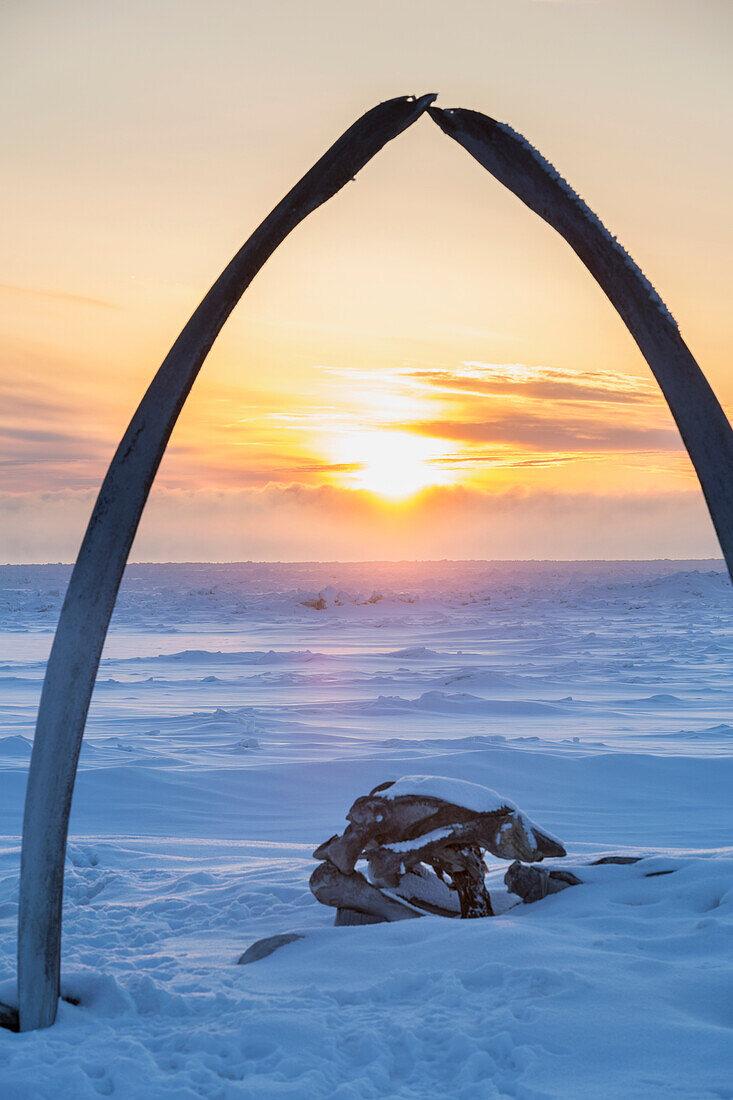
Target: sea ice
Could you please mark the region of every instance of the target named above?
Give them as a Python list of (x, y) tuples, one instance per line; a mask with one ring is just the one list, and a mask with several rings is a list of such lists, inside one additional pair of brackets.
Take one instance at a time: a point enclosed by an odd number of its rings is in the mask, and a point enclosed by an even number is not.
[[(50, 1031), (21, 1036), (0, 1030), (1, 1100), (88, 1100), (96, 1097), (349, 1100), (395, 1097), (651, 1098), (727, 1096), (733, 1079), (733, 808), (733, 599), (721, 562), (378, 563), (137, 566), (128, 568), (93, 699), (74, 798), (66, 869), (62, 993), (58, 1022)], [(429, 916), (396, 924), (338, 928), (308, 890), (315, 846), (343, 826), (345, 807), (383, 781), (411, 775), (444, 776), (442, 790), (465, 799), (473, 784), (494, 788), (562, 838), (569, 855), (557, 864), (577, 873), (584, 884), (528, 906), (516, 904), (502, 882), (507, 862), (491, 862), (487, 881), (496, 918), (469, 922)], [(14, 1001), (19, 845), (29, 750), (45, 663), (69, 572), (66, 566), (0, 566), (0, 1001)], [(303, 935), (245, 968), (236, 961), (256, 939), (297, 932)], [(631, 866), (587, 865), (605, 855), (644, 856)], [(302, 606), (328, 590), (327, 609)]]

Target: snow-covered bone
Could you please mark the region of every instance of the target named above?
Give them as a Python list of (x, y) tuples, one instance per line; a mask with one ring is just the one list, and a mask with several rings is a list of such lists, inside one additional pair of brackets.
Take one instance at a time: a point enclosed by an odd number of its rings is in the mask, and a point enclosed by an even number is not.
[(341, 836), (333, 836), (314, 852), (315, 858), (330, 861), (346, 875), (352, 872), (358, 859), (376, 847), (387, 847), (403, 856), (402, 863), (429, 861), (420, 851), (437, 851), (452, 846), (479, 846), (500, 858), (537, 862), (546, 857), (560, 857), (566, 854), (561, 843), (539, 828), (509, 800), (502, 798), (490, 789), (471, 783), (431, 776), (413, 776), (379, 785), (368, 795), (356, 800), (346, 816), (350, 824)]
[(373, 788), (372, 794), (379, 792), (385, 799), (393, 799), (407, 795), (429, 797), (479, 813), (500, 812), (507, 808), (516, 809), (515, 804), (490, 788), (471, 782), (448, 777), (427, 775), (404, 776), (395, 781), (390, 781)]
[[(492, 916), (491, 902), (484, 882), (483, 852), (487, 851), (502, 858), (540, 861), (546, 856), (565, 856), (563, 845), (537, 828), (513, 803), (489, 789), (476, 784), (430, 776), (411, 776), (376, 786), (368, 796), (357, 799), (346, 816), (350, 823), (343, 835), (330, 838), (313, 853), (316, 858), (324, 861), (310, 882), (316, 898), (341, 910), (353, 909), (389, 920), (376, 896), (385, 889), (409, 896), (401, 887), (407, 876), (418, 877), (430, 868), (458, 894), (462, 918)], [(368, 860), (369, 882), (355, 870), (358, 859)], [(351, 894), (357, 891), (359, 904), (352, 904)]]

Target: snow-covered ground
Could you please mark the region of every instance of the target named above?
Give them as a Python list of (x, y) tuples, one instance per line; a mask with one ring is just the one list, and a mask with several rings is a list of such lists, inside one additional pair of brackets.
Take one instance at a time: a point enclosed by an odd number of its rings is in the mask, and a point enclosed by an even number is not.
[[(0, 1030), (1, 1100), (89, 1098), (421, 1098), (733, 1098), (733, 598), (720, 562), (643, 563), (417, 563), (136, 566), (128, 570), (93, 700), (75, 793), (66, 876), (63, 992), (81, 1003), (63, 1003), (53, 1030), (19, 1035)], [(480, 782), (499, 791), (567, 845), (566, 861), (586, 883), (489, 920), (458, 922), (437, 917), (357, 928), (332, 928), (333, 912), (315, 902), (308, 889), (313, 847), (341, 829), (350, 802), (380, 782), (418, 773)], [(0, 1000), (13, 1001), (19, 840), (25, 779), (43, 670), (68, 575), (68, 567), (0, 567)], [(289, 930), (308, 934), (253, 965), (238, 967), (235, 960), (257, 938)], [(608, 853), (647, 856), (633, 866), (581, 867)], [(500, 892), (506, 863), (490, 870), (490, 886)]]

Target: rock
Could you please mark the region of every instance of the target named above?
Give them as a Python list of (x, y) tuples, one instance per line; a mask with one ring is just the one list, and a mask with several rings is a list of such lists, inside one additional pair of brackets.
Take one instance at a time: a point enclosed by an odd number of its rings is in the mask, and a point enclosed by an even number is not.
[(527, 904), (533, 903), (551, 894), (557, 893), (571, 886), (581, 884), (581, 880), (570, 871), (550, 871), (540, 868), (523, 865), (515, 861), (507, 871), (504, 877), (504, 881), (510, 892), (519, 896)]
[(238, 965), (244, 965), (258, 961), (270, 955), (280, 947), (304, 938), (302, 933), (287, 933), (261, 939), (252, 944), (238, 959)]
[(591, 866), (608, 865), (630, 865), (638, 862), (644, 857), (636, 856), (606, 856), (594, 861), (590, 864)]

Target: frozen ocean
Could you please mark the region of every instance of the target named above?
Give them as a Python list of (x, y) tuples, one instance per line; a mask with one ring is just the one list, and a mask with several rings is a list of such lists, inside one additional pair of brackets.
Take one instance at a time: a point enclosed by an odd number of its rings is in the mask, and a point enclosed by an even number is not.
[[(66, 998), (53, 1029), (20, 1035), (0, 1030), (0, 1100), (320, 1098), (374, 1100), (385, 1098), (733, 1098), (733, 597), (722, 562), (444, 562), (139, 565), (128, 566), (97, 682), (77, 775), (66, 870), (62, 989)], [(506, 900), (498, 917), (461, 922), (433, 916), (391, 924), (338, 928), (308, 890), (313, 848), (343, 828), (349, 805), (376, 784), (405, 775), (438, 775), (485, 784), (513, 801), (567, 846), (567, 859), (550, 862), (577, 871), (584, 884), (526, 906), (502, 886), (507, 863), (491, 862), (488, 885)], [(24, 791), (41, 682), (70, 567), (0, 566), (0, 1001), (14, 1002), (19, 853)], [(294, 931), (305, 935), (252, 965), (237, 966), (239, 955), (259, 937)], [(605, 855), (641, 855), (634, 865), (586, 866)]]

